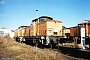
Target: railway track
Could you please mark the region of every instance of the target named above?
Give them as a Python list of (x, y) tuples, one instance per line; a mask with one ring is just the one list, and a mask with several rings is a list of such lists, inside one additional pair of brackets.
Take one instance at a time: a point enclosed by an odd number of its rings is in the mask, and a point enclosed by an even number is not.
[(79, 48), (72, 48), (64, 47), (60, 46), (59, 48), (60, 52), (66, 55), (71, 56), (78, 58), (89, 59), (90, 60), (90, 51), (88, 50), (83, 50)]
[[(58, 49), (60, 50), (56, 49), (46, 48), (43, 49), (47, 49), (49, 51), (54, 51), (56, 55), (57, 59), (58, 60), (59, 57), (62, 56), (64, 56), (62, 57), (66, 60), (89, 60), (89, 58), (83, 57), (78, 57), (78, 54), (77, 56), (71, 55), (70, 56), (70, 52), (66, 51), (62, 51), (62, 49)], [(72, 53), (72, 52), (71, 51), (71, 53)]]
[(69, 58), (84, 60), (82, 59), (86, 60), (90, 60), (90, 49), (85, 50), (78, 48), (74, 48), (64, 47), (60, 46), (58, 50), (57, 48), (52, 49), (48, 47), (49, 48), (45, 47), (44, 49), (47, 49), (52, 50), (58, 53), (58, 54), (61, 53), (59, 54), (63, 53), (61, 54), (66, 55), (65, 57), (69, 59), (71, 59)]

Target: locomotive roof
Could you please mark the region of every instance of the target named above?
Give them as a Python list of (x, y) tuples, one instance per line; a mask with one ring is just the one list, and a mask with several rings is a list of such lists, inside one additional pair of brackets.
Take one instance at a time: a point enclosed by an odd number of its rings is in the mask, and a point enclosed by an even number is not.
[(38, 20), (38, 18), (37, 18), (33, 20), (31, 21), (33, 22)]
[(36, 21), (41, 18), (47, 18), (51, 20), (53, 20), (53, 18), (46, 16), (42, 16), (33, 20), (32, 21), (32, 22)]
[(80, 23), (77, 24), (80, 25), (90, 23), (90, 20), (84, 20)]
[(28, 27), (26, 26), (19, 26), (21, 27), (17, 27), (19, 28)]
[(67, 28), (65, 29), (69, 29), (71, 28)]
[(41, 18), (49, 18), (47, 19), (53, 20), (53, 18), (51, 17), (45, 16), (41, 16), (40, 18), (39, 16), (39, 20)]
[(69, 27), (71, 28), (75, 28), (79, 26), (73, 26), (75, 27)]
[(62, 28), (62, 30), (71, 29), (69, 28)]
[(77, 25), (87, 24), (85, 23), (90, 23), (90, 21), (86, 22), (77, 23), (79, 24)]
[(58, 22), (63, 23), (61, 21), (55, 20), (46, 20), (49, 21)]

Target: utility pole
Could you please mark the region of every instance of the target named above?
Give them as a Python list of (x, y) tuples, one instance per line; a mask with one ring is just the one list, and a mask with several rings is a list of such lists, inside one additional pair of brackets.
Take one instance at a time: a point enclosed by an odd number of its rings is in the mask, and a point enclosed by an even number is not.
[(38, 18), (38, 10), (36, 10), (36, 18)]
[[(38, 11), (37, 9), (36, 12), (36, 18), (38, 18)], [(39, 19), (38, 19), (38, 23), (39, 23)]]

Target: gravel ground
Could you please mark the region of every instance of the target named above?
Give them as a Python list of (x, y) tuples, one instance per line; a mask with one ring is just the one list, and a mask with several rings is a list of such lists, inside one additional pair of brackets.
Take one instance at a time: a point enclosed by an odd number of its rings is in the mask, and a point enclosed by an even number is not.
[(47, 49), (43, 49), (46, 51), (49, 50), (50, 53), (55, 54), (55, 60), (87, 60), (89, 59), (78, 58), (70, 56), (67, 55), (69, 54), (66, 55), (60, 52), (61, 51), (56, 51)]
[(15, 58), (15, 60), (84, 60), (86, 59), (77, 58), (70, 56), (67, 55), (69, 54), (66, 55), (60, 52), (61, 51), (56, 51), (48, 49), (41, 49), (37, 47), (32, 47), (34, 46), (27, 45), (23, 43), (24, 44), (20, 43), (19, 43), (15, 41), (9, 37), (5, 37), (1, 39), (0, 40), (0, 59), (3, 58)]

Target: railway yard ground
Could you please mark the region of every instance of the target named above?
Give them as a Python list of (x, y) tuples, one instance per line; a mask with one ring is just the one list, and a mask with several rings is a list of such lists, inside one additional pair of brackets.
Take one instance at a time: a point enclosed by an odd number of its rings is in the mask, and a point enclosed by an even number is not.
[[(33, 46), (27, 45), (24, 43), (20, 43), (15, 41), (11, 38), (7, 36), (5, 37), (1, 37), (0, 40), (0, 59), (7, 58), (13, 58), (15, 60), (89, 60), (89, 57), (86, 56), (90, 56), (90, 52), (84, 52), (86, 51), (82, 52), (84, 51), (78, 52), (78, 50), (73, 51), (75, 50), (73, 49), (71, 49), (60, 47), (58, 51), (53, 49), (49, 49), (47, 48), (41, 49), (37, 47)], [(81, 57), (83, 54), (84, 57), (85, 58)], [(89, 55), (84, 55), (87, 54)], [(81, 55), (81, 56), (77, 56), (80, 55)], [(67, 52), (68, 50), (68, 54)], [(76, 55), (73, 55), (74, 54)]]

